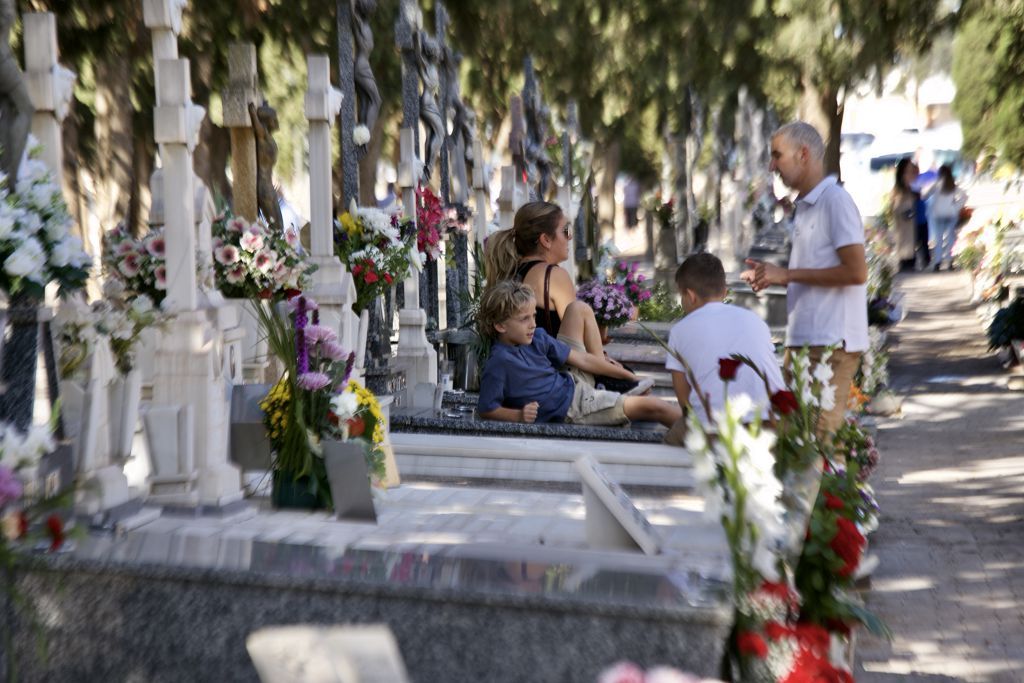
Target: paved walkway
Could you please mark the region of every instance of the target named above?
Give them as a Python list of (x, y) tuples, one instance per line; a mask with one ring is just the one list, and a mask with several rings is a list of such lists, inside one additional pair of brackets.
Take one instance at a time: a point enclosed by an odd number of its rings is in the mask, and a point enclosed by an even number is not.
[(907, 317), (896, 330), (890, 365), (894, 390), (905, 397), (902, 417), (880, 421), (881, 466), (872, 479), (882, 508), (881, 526), (870, 542), (882, 562), (874, 577), (868, 605), (891, 627), (895, 637), (889, 642), (863, 636), (858, 645), (857, 682), (922, 681), (1024, 681), (1024, 395), (1006, 390), (1006, 373), (989, 351), (977, 316), (968, 304), (967, 275), (946, 273), (908, 275), (897, 284), (906, 295)]

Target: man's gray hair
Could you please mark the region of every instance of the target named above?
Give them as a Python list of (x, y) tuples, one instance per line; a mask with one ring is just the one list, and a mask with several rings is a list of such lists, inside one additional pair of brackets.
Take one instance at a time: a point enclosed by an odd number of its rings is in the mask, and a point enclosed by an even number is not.
[(772, 137), (783, 136), (800, 146), (806, 146), (812, 157), (816, 159), (824, 159), (825, 145), (821, 136), (813, 126), (803, 121), (794, 121), (783, 125), (776, 130)]

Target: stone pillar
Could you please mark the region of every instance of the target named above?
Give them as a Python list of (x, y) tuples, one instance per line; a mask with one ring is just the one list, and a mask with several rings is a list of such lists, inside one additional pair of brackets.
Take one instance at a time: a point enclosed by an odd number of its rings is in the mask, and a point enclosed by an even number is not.
[(250, 43), (234, 43), (229, 46), (228, 60), (229, 68), (229, 86), (222, 92), (223, 112), (223, 126), (229, 128), (231, 141), (233, 212), (251, 222), (255, 221), (258, 215), (257, 198), (257, 170), (256, 147), (249, 110), (249, 103), (259, 105), (258, 77), (255, 46)]
[[(162, 504), (218, 508), (242, 500), (240, 471), (227, 461), (229, 402), (226, 382), (219, 363), (220, 331), (210, 323), (205, 311), (198, 310), (196, 270), (194, 198), (191, 147), (197, 139), (200, 120), (191, 101), (189, 62), (183, 59), (157, 61), (156, 68), (159, 88), (154, 116), (154, 137), (164, 150), (165, 228), (167, 278), (166, 308), (175, 318), (162, 336), (156, 353), (153, 401), (155, 407), (178, 408), (190, 406), (195, 418), (193, 445), (196, 478), (189, 472), (179, 472), (178, 482), (154, 481), (151, 498)], [(159, 450), (152, 457), (168, 465), (157, 469), (166, 473), (179, 462), (179, 453)]]
[(327, 325), (339, 333), (339, 342), (347, 350), (358, 350), (358, 319), (352, 308), (356, 295), (353, 280), (334, 252), (334, 240), (330, 129), (342, 105), (342, 93), (330, 85), (330, 66), (328, 57), (321, 55), (307, 55), (308, 85), (305, 102), (305, 112), (309, 125), (308, 144), (309, 148), (311, 261), (319, 267), (314, 273), (310, 294), (319, 304), (321, 324)]
[[(431, 392), (430, 405), (415, 406), (415, 396), (425, 396), (430, 392), (416, 391), (419, 384), (437, 385), (437, 353), (426, 337), (427, 314), (419, 305), (420, 298), (418, 274), (414, 270), (404, 282), (404, 307), (399, 313), (399, 328), (398, 358), (407, 368), (406, 380), (411, 403), (415, 407), (431, 407), (433, 403)], [(403, 128), (400, 132), (400, 164), (398, 180), (407, 214), (415, 221), (415, 189), (420, 170), (415, 151), (415, 136), (412, 128)]]
[(483, 243), (487, 236), (488, 224), (489, 195), (485, 170), (485, 164), (482, 145), (478, 139), (473, 141), (473, 157), (472, 180), (475, 202), (474, 228), (475, 240), (482, 254)]
[(48, 13), (27, 13), (23, 15), (25, 53), (25, 80), (35, 112), (31, 124), (32, 133), (40, 142), (43, 148), (41, 159), (58, 179), (63, 175), (61, 128), (61, 123), (67, 114), (73, 86), (76, 77), (74, 73), (58, 64), (58, 50), (55, 14)]

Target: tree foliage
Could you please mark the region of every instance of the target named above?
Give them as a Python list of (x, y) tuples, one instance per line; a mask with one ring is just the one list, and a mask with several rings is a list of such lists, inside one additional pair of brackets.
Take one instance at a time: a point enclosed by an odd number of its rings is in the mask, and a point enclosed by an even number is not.
[(953, 77), (957, 90), (954, 106), (963, 126), (963, 151), (966, 156), (976, 156), (983, 153), (995, 154), (1018, 167), (1024, 166), (1024, 128), (1021, 124), (1021, 113), (1024, 109), (1024, 7), (1019, 3), (992, 3), (980, 3), (961, 25), (954, 44)]

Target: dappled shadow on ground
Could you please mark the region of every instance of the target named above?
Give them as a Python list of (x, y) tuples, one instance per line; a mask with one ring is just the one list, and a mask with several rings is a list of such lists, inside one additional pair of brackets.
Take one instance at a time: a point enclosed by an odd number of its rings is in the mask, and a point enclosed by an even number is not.
[(898, 328), (891, 359), (892, 385), (905, 397), (903, 417), (880, 421), (879, 439), (884, 461), (872, 480), (882, 509), (881, 527), (871, 538), (871, 550), (882, 559), (866, 601), (895, 633), (891, 643), (863, 635), (858, 648), (858, 681), (918, 680), (923, 681), (1019, 681), (1024, 672), (1024, 547), (1024, 397), (1005, 390), (1005, 373), (988, 350), (978, 318), (967, 304), (965, 278), (942, 273), (902, 278), (909, 316)]

